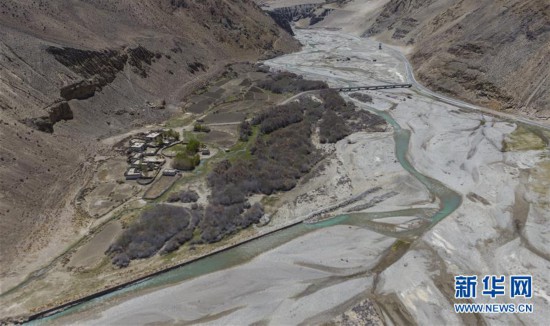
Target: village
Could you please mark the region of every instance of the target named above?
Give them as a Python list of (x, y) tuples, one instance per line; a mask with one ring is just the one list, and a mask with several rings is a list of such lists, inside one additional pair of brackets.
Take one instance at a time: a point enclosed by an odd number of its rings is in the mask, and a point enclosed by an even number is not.
[[(151, 183), (160, 172), (164, 176), (174, 176), (183, 171), (187, 171), (191, 170), (200, 163), (200, 156), (210, 156), (210, 151), (206, 145), (197, 141), (196, 139), (180, 140), (180, 133), (172, 129), (163, 128), (150, 131), (147, 133), (141, 133), (134, 136), (128, 141), (126, 152), (127, 156), (128, 168), (124, 174), (126, 180), (137, 180), (139, 184), (145, 185)], [(192, 151), (193, 155), (191, 164), (186, 164)], [(182, 150), (171, 151), (164, 152), (167, 149), (177, 149), (179, 145)], [(167, 161), (171, 161), (171, 166), (165, 167)], [(187, 153), (181, 156), (185, 146)]]
[[(139, 184), (150, 184), (161, 171), (163, 176), (176, 176), (180, 171), (179, 169), (170, 167), (164, 167), (168, 159), (173, 156), (163, 152), (164, 149), (183, 143), (180, 139), (180, 134), (176, 131), (172, 129), (159, 129), (144, 133), (138, 134), (129, 140), (126, 153), (128, 157), (128, 168), (124, 174), (126, 180), (138, 180)], [(199, 144), (202, 155), (209, 155), (210, 152), (206, 146)], [(198, 160), (195, 165), (199, 164)]]
[[(176, 131), (170, 129), (154, 130), (146, 134), (141, 134), (129, 140), (127, 154), (129, 167), (125, 174), (126, 180), (135, 180), (139, 179), (150, 180), (154, 179), (160, 171), (166, 162), (166, 158), (160, 153), (162, 149), (178, 143), (180, 136)], [(169, 175), (174, 176), (178, 172), (174, 169), (162, 169), (163, 175)]]

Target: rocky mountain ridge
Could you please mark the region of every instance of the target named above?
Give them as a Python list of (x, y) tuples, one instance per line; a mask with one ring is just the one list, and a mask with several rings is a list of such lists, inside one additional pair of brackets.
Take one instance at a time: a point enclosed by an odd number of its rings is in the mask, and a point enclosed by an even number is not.
[(420, 80), (432, 89), (495, 109), (518, 113), (542, 120), (550, 119), (550, 62), (550, 2), (535, 0), (520, 1), (516, 0), (497, 1), (483, 0), (462, 0), (458, 1), (444, 0), (390, 0), (382, 8), (370, 26), (363, 35), (376, 37), (394, 44), (412, 47), (411, 61)]

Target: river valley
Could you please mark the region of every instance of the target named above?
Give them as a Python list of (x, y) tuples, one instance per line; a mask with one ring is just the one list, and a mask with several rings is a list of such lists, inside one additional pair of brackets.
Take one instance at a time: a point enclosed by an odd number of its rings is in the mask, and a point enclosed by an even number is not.
[[(34, 323), (134, 324), (159, 323), (259, 324), (291, 324), (354, 320), (362, 323), (417, 324), (543, 324), (550, 316), (550, 156), (547, 130), (469, 108), (457, 103), (444, 102), (416, 87), (409, 90), (385, 90), (370, 92), (374, 103), (363, 103), (343, 94), (360, 108), (380, 114), (392, 127), (390, 131), (378, 134), (355, 133), (337, 143), (336, 154), (351, 181), (347, 191), (326, 187), (330, 195), (343, 199), (377, 186), (396, 195), (371, 206), (343, 213), (318, 223), (298, 224), (69, 309)], [(407, 65), (394, 49), (378, 49), (378, 42), (333, 31), (296, 30), (296, 36), (304, 46), (301, 51), (264, 62), (274, 70), (288, 70), (309, 79), (324, 80), (332, 87), (411, 82)], [(537, 314), (463, 315), (454, 313), (454, 275), (531, 274), (535, 280), (533, 303)], [(529, 147), (531, 137), (544, 141), (544, 148)], [(323, 205), (318, 201), (301, 207), (304, 212)], [(282, 215), (296, 208), (289, 204), (276, 214)], [(518, 137), (520, 126), (530, 137)], [(478, 297), (474, 302), (489, 302), (487, 297)], [(520, 302), (504, 297), (499, 302)]]

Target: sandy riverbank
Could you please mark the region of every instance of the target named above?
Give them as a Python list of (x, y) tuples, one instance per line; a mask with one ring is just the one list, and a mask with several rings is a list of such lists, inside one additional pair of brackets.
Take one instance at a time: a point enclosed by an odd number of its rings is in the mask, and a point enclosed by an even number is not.
[(158, 291), (134, 298), (97, 314), (93, 311), (87, 313), (87, 320), (83, 320), (83, 315), (58, 320), (59, 323), (82, 322), (92, 325), (145, 323), (149, 322), (178, 323), (248, 324), (262, 321), (277, 324), (295, 324), (312, 319), (318, 314), (352, 298), (372, 288), (372, 277), (365, 273), (362, 277), (351, 276), (361, 272), (365, 272), (376, 264), (382, 252), (392, 245), (394, 240), (367, 230), (343, 226), (318, 231), (290, 242), (274, 250), (259, 256), (250, 263), (232, 269), (211, 274)]

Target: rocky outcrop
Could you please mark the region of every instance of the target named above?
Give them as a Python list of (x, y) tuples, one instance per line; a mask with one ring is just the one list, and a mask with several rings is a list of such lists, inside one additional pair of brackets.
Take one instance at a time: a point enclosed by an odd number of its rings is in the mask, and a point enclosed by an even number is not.
[(50, 133), (54, 133), (54, 125), (58, 122), (64, 120), (64, 121), (73, 119), (73, 113), (69, 105), (66, 101), (60, 101), (49, 106), (45, 108), (47, 115), (42, 116), (34, 118), (27, 118), (22, 120), (23, 123), (37, 130)]
[(46, 51), (54, 56), (56, 60), (68, 68), (82, 77), (87, 79), (65, 86), (60, 89), (60, 96), (66, 100), (77, 99), (82, 100), (94, 96), (95, 92), (113, 81), (118, 73), (121, 72), (127, 64), (132, 67), (132, 71), (143, 78), (147, 78), (147, 70), (154, 60), (161, 57), (160, 53), (155, 54), (142, 46), (138, 46), (134, 48), (128, 48), (124, 50), (116, 50), (108, 49), (101, 51), (95, 51), (83, 50), (72, 48), (64, 48), (48, 47)]
[(101, 89), (102, 85), (97, 79), (93, 80), (91, 79), (89, 80), (85, 80), (72, 84), (65, 86), (60, 89), (60, 96), (66, 100), (70, 100), (75, 99), (82, 100), (87, 99), (93, 96), (97, 90)]
[(69, 120), (73, 119), (73, 113), (69, 105), (66, 101), (62, 101), (60, 102), (52, 105), (45, 109), (47, 110), (49, 119), (53, 122), (51, 123), (55, 123), (62, 120)]

